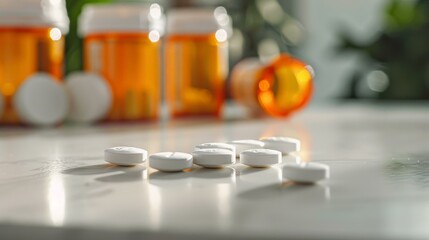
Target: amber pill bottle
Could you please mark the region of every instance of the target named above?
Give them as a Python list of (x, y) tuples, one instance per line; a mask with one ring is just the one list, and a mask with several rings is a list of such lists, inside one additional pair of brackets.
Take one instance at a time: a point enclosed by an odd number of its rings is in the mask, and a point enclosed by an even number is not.
[(158, 118), (160, 105), (160, 53), (161, 37), (163, 33), (165, 20), (161, 7), (157, 4), (148, 5), (136, 3), (116, 4), (90, 4), (85, 6), (79, 19), (79, 31), (84, 40), (84, 71), (99, 73), (108, 83), (112, 91), (113, 97), (112, 106), (105, 121), (119, 121), (150, 120)]
[[(171, 117), (194, 116), (219, 116), (225, 97), (225, 81), (228, 74), (228, 47), (227, 43), (228, 35), (227, 31), (220, 21), (218, 16), (215, 10), (186, 8), (182, 9), (173, 9), (167, 15), (167, 28), (165, 56), (166, 98)], [(224, 19), (227, 18), (226, 13), (221, 13), (220, 17)]]
[(234, 99), (241, 104), (247, 107), (257, 114), (264, 113), (276, 117), (284, 117), (304, 107), (310, 100), (313, 90), (313, 83), (314, 71), (310, 66), (302, 61), (287, 54), (281, 54), (273, 60), (267, 63), (262, 63), (256, 58), (245, 59), (240, 62), (233, 68), (231, 76), (231, 93)]
[(64, 44), (65, 42), (64, 35), (68, 32), (69, 24), (64, 0), (53, 1), (33, 0), (8, 1), (4, 0), (0, 2), (0, 92), (4, 99), (4, 110), (0, 117), (0, 124), (18, 124), (22, 122), (13, 106), (13, 98), (22, 83), (32, 75), (41, 72), (49, 74), (55, 79), (59, 81), (63, 76)]

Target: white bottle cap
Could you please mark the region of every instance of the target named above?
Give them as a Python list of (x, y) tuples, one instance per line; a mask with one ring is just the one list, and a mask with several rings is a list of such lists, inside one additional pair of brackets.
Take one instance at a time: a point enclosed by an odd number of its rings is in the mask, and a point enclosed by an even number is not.
[(269, 166), (281, 163), (282, 159), (281, 152), (275, 150), (267, 149), (250, 149), (252, 150), (247, 150), (242, 152), (240, 155), (240, 162), (245, 165), (247, 165), (253, 167), (269, 167)]
[(108, 3), (110, 4), (89, 4), (85, 5), (79, 18), (78, 31), (81, 36), (87, 36), (88, 34), (108, 32), (149, 32), (153, 30), (156, 31), (159, 36), (164, 34), (165, 25), (165, 18), (161, 6), (155, 3), (150, 5), (135, 3), (118, 3), (114, 4)]
[(284, 137), (265, 137), (267, 138), (262, 138), (261, 141), (264, 142), (264, 148), (270, 149), (277, 150), (285, 154), (292, 153), (290, 152), (300, 151), (300, 140), (294, 138)]
[(51, 126), (59, 123), (63, 121), (68, 111), (68, 100), (63, 85), (53, 79), (49, 74), (43, 73), (38, 73), (31, 76), (23, 82), (14, 96), (13, 103), (14, 108), (17, 112), (21, 120), (25, 123), (38, 126)]
[(68, 33), (69, 27), (69, 21), (65, 4), (65, 0), (57, 0), (53, 1), (41, 0), (0, 0), (0, 26), (29, 27), (56, 27), (60, 29), (63, 34)]
[(191, 168), (193, 163), (193, 158), (191, 154), (179, 152), (163, 152), (159, 153), (153, 154), (149, 157), (149, 163), (150, 167), (151, 167), (158, 170), (168, 172), (175, 172), (184, 170), (188, 168)]
[(313, 183), (324, 179), (328, 179), (330, 174), (329, 173), (329, 166), (324, 164), (311, 162), (306, 163), (288, 163), (283, 166), (283, 177), (290, 180), (295, 182), (306, 183)]
[(259, 58), (247, 58), (240, 61), (233, 67), (230, 79), (231, 79), (231, 93), (234, 100), (242, 105), (247, 107), (255, 112), (261, 112), (262, 110), (260, 106), (256, 95), (255, 94), (255, 90), (257, 87), (259, 76), (258, 72), (262, 69), (263, 65)]
[(143, 149), (139, 148), (131, 147), (113, 147), (105, 150), (104, 153), (105, 161), (114, 164), (122, 166), (132, 166), (143, 163), (146, 161), (147, 157), (147, 151)]
[(208, 143), (203, 143), (198, 145), (194, 147), (194, 150), (203, 149), (210, 149), (214, 148), (219, 149), (224, 149), (229, 150), (233, 152), (234, 156), (236, 155), (236, 150), (235, 146), (231, 145), (232, 144), (222, 143), (215, 142), (212, 142)]
[(174, 9), (169, 11), (167, 17), (167, 35), (182, 34), (204, 34), (213, 33), (223, 28), (230, 36), (232, 31), (231, 24), (231, 20), (226, 11), (223, 7), (219, 7), (215, 9), (188, 8), (184, 8)]
[(231, 150), (216, 148), (208, 148), (206, 149), (198, 149), (193, 152), (194, 164), (204, 167), (211, 168), (221, 168), (235, 163), (235, 155)]
[(252, 149), (259, 149), (264, 147), (264, 143), (262, 141), (247, 139), (243, 140), (235, 140), (228, 143), (236, 147), (236, 154), (237, 158), (239, 156), (241, 152)]
[(65, 85), (69, 97), (70, 105), (70, 109), (68, 115), (68, 119), (75, 122), (86, 123), (92, 123), (104, 118), (110, 109), (112, 102), (112, 95), (110, 87), (104, 79), (99, 75), (94, 73), (74, 72), (66, 78)]

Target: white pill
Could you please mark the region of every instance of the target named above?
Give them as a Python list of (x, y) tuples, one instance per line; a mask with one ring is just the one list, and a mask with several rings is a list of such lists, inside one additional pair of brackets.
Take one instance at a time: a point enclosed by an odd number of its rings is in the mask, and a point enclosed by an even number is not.
[(191, 168), (193, 163), (193, 158), (191, 154), (179, 152), (163, 152), (159, 153), (153, 154), (149, 156), (149, 163), (150, 167), (151, 167), (158, 170), (168, 172), (175, 172), (182, 171), (188, 168)]
[(261, 141), (265, 143), (264, 148), (276, 150), (281, 152), (284, 154), (286, 154), (297, 151), (300, 151), (300, 140), (294, 138), (284, 137), (269, 137), (265, 138), (262, 138)]
[(112, 104), (112, 94), (109, 86), (103, 78), (97, 74), (93, 73), (75, 72), (68, 76), (65, 81), (65, 85), (70, 101), (70, 109), (67, 118), (72, 121), (82, 123), (92, 123), (102, 119), (106, 116)]
[(283, 178), (285, 178), (295, 182), (306, 183), (313, 183), (325, 179), (329, 179), (329, 166), (319, 163), (310, 162), (306, 163), (289, 163), (283, 166)]
[(269, 167), (269, 166), (281, 163), (282, 159), (282, 157), (281, 152), (277, 151), (278, 150), (264, 149), (250, 149), (252, 150), (247, 150), (242, 152), (240, 155), (240, 159), (241, 163), (252, 167)]
[(194, 164), (204, 167), (209, 168), (221, 168), (235, 163), (236, 158), (234, 153), (230, 150), (226, 149), (214, 148), (209, 148), (205, 149), (198, 149), (193, 152), (193, 158)]
[(238, 157), (241, 152), (252, 149), (257, 149), (262, 148), (264, 147), (264, 143), (261, 141), (255, 140), (251, 140), (245, 139), (247, 140), (235, 140), (228, 143), (236, 147), (236, 156)]
[(212, 142), (210, 143), (206, 143), (200, 144), (194, 147), (194, 150), (203, 149), (211, 149), (215, 148), (220, 149), (224, 149), (229, 150), (233, 152), (234, 156), (236, 155), (236, 150), (235, 146), (234, 146), (230, 144), (224, 143)]
[(23, 83), (19, 88), (13, 99), (13, 105), (19, 116), (22, 122), (33, 125), (40, 126), (51, 126), (59, 123), (63, 121), (68, 111), (68, 99), (63, 85), (57, 81), (54, 80), (49, 74), (43, 73), (38, 73), (31, 76), (26, 80)]
[(122, 166), (133, 166), (145, 162), (148, 154), (146, 150), (140, 148), (130, 147), (125, 147), (122, 146), (118, 147), (114, 147), (106, 149), (104, 152), (105, 161), (114, 164)]

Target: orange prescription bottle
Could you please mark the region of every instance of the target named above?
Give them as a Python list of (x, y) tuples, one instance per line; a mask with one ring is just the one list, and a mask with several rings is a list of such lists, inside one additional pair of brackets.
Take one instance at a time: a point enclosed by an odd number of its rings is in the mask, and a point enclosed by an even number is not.
[(63, 35), (68, 32), (69, 21), (66, 10), (64, 0), (51, 1), (41, 0), (22, 0), (18, 1), (8, 0), (0, 0), (0, 93), (4, 98), (4, 110), (0, 117), (0, 124), (18, 124), (21, 122), (16, 111), (13, 107), (13, 98), (21, 84), (30, 76), (38, 72), (44, 72), (49, 74), (59, 81), (62, 77), (64, 53), (64, 39)]
[(174, 9), (169, 12), (167, 16), (167, 31), (165, 56), (166, 98), (171, 117), (190, 116), (206, 115), (219, 116), (221, 112), (221, 108), (224, 102), (225, 94), (225, 81), (228, 74), (228, 57), (227, 50), (228, 28), (230, 25), (230, 19), (222, 7), (215, 10), (183, 8), (184, 9)]
[(231, 76), (231, 92), (234, 99), (238, 102), (248, 107), (257, 113), (264, 112), (271, 116), (280, 117), (287, 116), (293, 112), (305, 106), (308, 102), (312, 94), (314, 71), (309, 65), (287, 54), (282, 54), (267, 64), (261, 63), (258, 59), (254, 58), (245, 59), (240, 62), (233, 68)]
[(120, 121), (156, 119), (158, 116), (160, 100), (160, 37), (162, 37), (165, 20), (162, 9), (158, 4), (146, 5), (134, 3), (126, 4), (91, 4), (85, 6), (79, 20), (79, 32), (84, 38), (84, 71), (97, 73), (104, 77), (110, 86), (113, 94), (113, 102), (106, 121)]

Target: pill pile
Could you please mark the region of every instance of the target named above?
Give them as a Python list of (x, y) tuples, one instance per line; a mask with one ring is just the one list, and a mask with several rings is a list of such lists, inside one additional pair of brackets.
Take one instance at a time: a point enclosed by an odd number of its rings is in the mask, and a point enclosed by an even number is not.
[[(148, 157), (147, 151), (143, 149), (132, 147), (116, 147), (105, 149), (105, 161), (120, 166), (132, 166), (144, 163), (149, 158), (149, 166), (154, 169), (165, 172), (177, 172), (192, 168), (193, 164), (206, 168), (222, 168), (239, 162), (250, 167), (259, 168), (263, 168), (268, 167), (282, 163), (282, 155), (300, 151), (300, 142), (298, 139), (283, 137), (269, 137), (258, 140), (254, 140), (248, 139), (231, 141), (227, 143), (223, 143), (213, 142), (200, 144), (194, 147), (192, 154), (181, 152), (163, 152), (152, 154)], [(306, 163), (288, 163), (283, 166), (283, 177), (291, 181), (299, 183), (314, 183), (329, 178), (329, 166), (319, 163), (310, 162)]]

